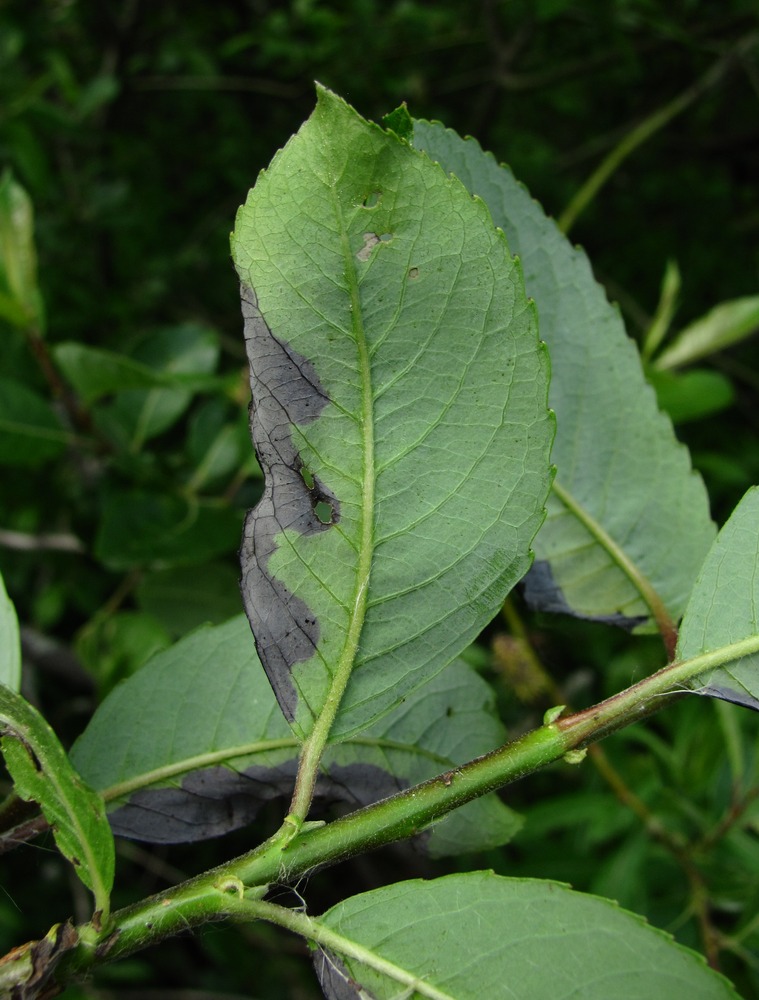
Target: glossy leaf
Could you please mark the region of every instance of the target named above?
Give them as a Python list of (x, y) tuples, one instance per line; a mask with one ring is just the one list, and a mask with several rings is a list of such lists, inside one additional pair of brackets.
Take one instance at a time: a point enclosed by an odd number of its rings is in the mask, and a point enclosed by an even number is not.
[(21, 653), (19, 627), (15, 608), (6, 591), (2, 575), (0, 575), (0, 684), (15, 692), (19, 691), (21, 678)]
[(527, 579), (526, 593), (534, 607), (650, 629), (654, 617), (671, 630), (681, 615), (696, 576), (715, 533), (703, 484), (691, 468), (688, 452), (675, 439), (670, 421), (658, 411), (653, 390), (646, 384), (636, 346), (627, 338), (618, 310), (611, 306), (594, 278), (584, 252), (572, 246), (521, 185), (472, 139), (464, 140), (443, 126), (416, 121), (414, 144), (451, 171), (488, 204), (496, 224), (504, 229), (511, 249), (520, 255), (527, 290), (538, 306), (540, 334), (550, 349), (552, 374), (549, 398), (557, 417), (557, 434), (551, 457), (558, 469), (546, 520), (535, 542), (536, 563)]
[[(190, 841), (232, 830), (252, 820), (262, 805), (275, 796), (291, 796), (300, 747), (281, 714), (256, 655), (246, 618), (239, 616), (223, 626), (198, 630), (158, 656), (106, 698), (72, 751), (72, 758), (86, 779), (112, 802), (110, 819), (117, 834), (161, 842)], [(338, 801), (357, 807), (392, 794), (498, 746), (506, 736), (495, 715), (492, 692), (474, 671), (457, 661), (408, 698), (403, 705), (358, 736), (326, 751), (316, 793), (322, 804)], [(505, 843), (517, 830), (521, 821), (492, 794), (457, 810), (423, 835), (423, 844), (433, 855), (483, 849)]]
[(708, 968), (703, 958), (608, 900), (575, 892), (560, 883), (525, 879), (507, 879), (488, 872), (473, 872), (428, 881), (414, 880), (354, 896), (327, 911), (316, 923), (335, 935), (315, 958), (316, 970), (328, 1000), (385, 1000), (433, 998), (437, 1000), (554, 1000), (558, 997), (581, 997), (585, 1000), (641, 1000), (687, 996), (691, 1000), (734, 1000), (738, 997), (726, 979)]
[(97, 909), (107, 912), (114, 873), (114, 846), (102, 799), (77, 774), (54, 732), (38, 712), (19, 695), (0, 685), (0, 726), (2, 751), (17, 794), (20, 798), (37, 802), (52, 829), (57, 846), (72, 864), (81, 881), (93, 891)]
[(675, 368), (688, 364), (741, 341), (759, 330), (759, 296), (750, 296), (722, 303), (681, 331), (675, 339), (659, 356), (654, 363), (656, 367), (663, 370)]
[(69, 439), (55, 413), (45, 399), (22, 384), (8, 379), (0, 378), (0, 464), (18, 466), (37, 466), (57, 456), (65, 447)]
[[(755, 487), (747, 492), (719, 534), (705, 561), (687, 608), (680, 630), (677, 653), (678, 659), (685, 660), (759, 635), (759, 507), (759, 488)], [(690, 685), (696, 693), (719, 698), (759, 710), (759, 653), (753, 653), (727, 663), (701, 676)]]
[(266, 481), (265, 496), (246, 521), (242, 553), (244, 598), (265, 670), (297, 735), (309, 734), (325, 707), (335, 705), (347, 684), (331, 737), (341, 739), (366, 727), (448, 664), (487, 623), (530, 563), (529, 544), (543, 517), (552, 423), (546, 409), (547, 368), (519, 271), (481, 203), (472, 200), (461, 185), (392, 134), (368, 123), (334, 95), (320, 89), (315, 113), (261, 176), (237, 218), (232, 252), (243, 284), (243, 308), (253, 396), (252, 433)]

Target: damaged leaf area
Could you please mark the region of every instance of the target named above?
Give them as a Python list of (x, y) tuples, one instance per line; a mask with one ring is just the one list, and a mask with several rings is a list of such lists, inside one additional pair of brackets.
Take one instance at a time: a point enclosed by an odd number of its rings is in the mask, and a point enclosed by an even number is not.
[(264, 668), (297, 738), (306, 739), (323, 712), (332, 713), (331, 740), (363, 730), (449, 664), (495, 614), (507, 592), (529, 567), (531, 541), (541, 522), (550, 478), (548, 454), (554, 426), (547, 410), (547, 361), (517, 265), (481, 201), (473, 200), (462, 185), (395, 135), (365, 121), (336, 96), (320, 88), (315, 113), (264, 172), (238, 215), (231, 245), (241, 284), (252, 392), (251, 432), (267, 484), (261, 502), (247, 517), (241, 554), (243, 599)]
[[(158, 843), (191, 842), (226, 833), (252, 821), (266, 801), (290, 795), (296, 771), (299, 745), (282, 716), (254, 650), (247, 620), (241, 615), (222, 626), (202, 628), (161, 653), (107, 697), (72, 750), (72, 758), (83, 777), (107, 799), (112, 828), (118, 836)], [(357, 737), (329, 748), (323, 758), (314, 796), (322, 809), (337, 802), (356, 808), (388, 796), (467, 761), (504, 741), (505, 734), (496, 714), (492, 690), (472, 669), (457, 660), (417, 691), (407, 701)], [(488, 795), (455, 811), (422, 835), (422, 847), (433, 855), (488, 849), (507, 842), (519, 828), (521, 820), (494, 795)]]

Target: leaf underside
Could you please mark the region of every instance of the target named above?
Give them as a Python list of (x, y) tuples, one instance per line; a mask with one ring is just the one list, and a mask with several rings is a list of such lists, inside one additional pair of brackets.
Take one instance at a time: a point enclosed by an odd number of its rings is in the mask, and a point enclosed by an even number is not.
[[(677, 659), (685, 660), (759, 635), (759, 507), (759, 488), (753, 487), (745, 495), (719, 534), (705, 561), (684, 616), (679, 635)], [(700, 676), (691, 684), (695, 693), (727, 700), (759, 711), (759, 652), (743, 657)]]
[(540, 880), (502, 878), (490, 872), (474, 872), (427, 881), (413, 880), (349, 898), (318, 918), (319, 923), (392, 965), (389, 972), (380, 972), (345, 954), (316, 952), (315, 967), (328, 1000), (390, 1000), (397, 997), (460, 1000), (553, 1000), (557, 997), (581, 997), (585, 1000), (640, 1000), (686, 996), (691, 1000), (724, 1000), (738, 997), (726, 980), (707, 967), (703, 957), (673, 942), (672, 938), (607, 900), (573, 891), (564, 885)]
[(658, 410), (654, 393), (645, 381), (637, 349), (626, 335), (619, 311), (610, 305), (601, 286), (596, 283), (583, 250), (573, 247), (512, 174), (471, 139), (464, 140), (439, 124), (416, 121), (413, 144), (461, 179), (471, 192), (484, 200), (521, 261), (527, 291), (536, 301), (541, 336), (550, 350), (552, 373), (549, 401), (557, 416), (557, 433), (551, 457), (558, 469), (546, 520), (535, 541), (536, 562), (526, 580), (526, 596), (534, 607), (646, 630), (653, 628), (651, 605), (659, 599), (673, 623), (680, 618), (694, 581), (715, 533), (702, 480), (692, 470), (687, 450), (676, 441), (669, 419)]
[(251, 430), (266, 483), (263, 499), (247, 518), (242, 550), (243, 598), (264, 667), (283, 711), (299, 737), (308, 736), (317, 718), (345, 692), (330, 738), (340, 739), (365, 728), (453, 659), (495, 614), (507, 592), (529, 567), (529, 544), (543, 517), (552, 422), (546, 408), (547, 367), (517, 267), (482, 204), (472, 200), (463, 187), (401, 140), (362, 119), (337, 97), (321, 89), (315, 113), (262, 174), (238, 216), (231, 246), (240, 278), (252, 387)]
[[(109, 818), (116, 835), (152, 842), (170, 843), (194, 841), (229, 832), (252, 821), (267, 800), (291, 795), (300, 747), (283, 718), (256, 655), (246, 618), (239, 616), (221, 626), (200, 629), (161, 653), (107, 697), (72, 750), (73, 762), (89, 783), (112, 800)], [(492, 691), (472, 669), (457, 660), (405, 702), (356, 738), (327, 749), (315, 791), (319, 808), (338, 802), (355, 808), (391, 795), (489, 750), (505, 740), (504, 729), (496, 717)], [(519, 818), (493, 794), (461, 808), (423, 834), (420, 846), (433, 855), (487, 849), (507, 842), (520, 826)], [(115, 797), (112, 792), (127, 783), (129, 790)]]

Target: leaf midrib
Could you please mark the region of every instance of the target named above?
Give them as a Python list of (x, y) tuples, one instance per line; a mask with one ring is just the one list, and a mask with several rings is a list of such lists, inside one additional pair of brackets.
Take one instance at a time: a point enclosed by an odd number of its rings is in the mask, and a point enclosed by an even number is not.
[(370, 354), (364, 326), (358, 278), (336, 179), (329, 186), (341, 247), (349, 295), (352, 327), (358, 354), (358, 376), (361, 381), (360, 423), (362, 451), (361, 494), (361, 525), (355, 581), (348, 627), (323, 705), (310, 733), (303, 745), (296, 787), (290, 811), (291, 815), (305, 820), (309, 810), (320, 762), (352, 672), (365, 620), (374, 548), (374, 515), (376, 480), (374, 428), (374, 402)]
[(610, 536), (597, 519), (596, 520), (556, 478), (552, 487), (552, 491), (569, 512), (577, 519), (629, 580), (649, 609), (664, 640), (676, 633), (676, 627), (660, 596), (648, 578), (642, 571), (629, 557), (622, 547)]

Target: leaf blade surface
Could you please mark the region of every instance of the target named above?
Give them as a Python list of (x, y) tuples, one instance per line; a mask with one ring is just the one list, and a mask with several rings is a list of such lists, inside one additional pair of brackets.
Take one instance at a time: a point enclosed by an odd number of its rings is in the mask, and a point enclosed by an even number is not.
[(492, 617), (508, 590), (528, 568), (530, 541), (541, 520), (552, 426), (545, 407), (547, 370), (517, 269), (482, 205), (472, 201), (462, 187), (393, 136), (364, 121), (335, 96), (321, 90), (315, 113), (261, 177), (237, 219), (232, 251), (241, 277), (253, 395), (252, 432), (267, 480), (263, 501), (248, 517), (243, 545), (243, 594), (263, 663), (282, 708), (298, 735), (307, 735), (325, 710), (331, 712), (348, 684), (331, 735), (339, 739), (363, 729), (452, 659)]
[[(107, 697), (72, 750), (72, 759), (86, 780), (109, 801), (110, 819), (116, 834), (153, 842), (186, 842), (228, 832), (253, 820), (259, 808), (273, 797), (291, 795), (300, 747), (283, 717), (257, 658), (246, 618), (238, 616), (221, 626), (201, 628), (157, 656)], [(458, 660), (434, 677), (403, 704), (358, 736), (326, 749), (315, 794), (321, 805), (338, 802), (359, 808), (461, 764), (505, 741), (505, 732), (496, 715), (492, 690), (473, 670)], [(486, 849), (506, 843), (520, 826), (520, 819), (493, 794), (461, 808), (422, 834), (423, 847), (433, 855)]]
[(527, 290), (538, 306), (540, 334), (548, 345), (553, 365), (549, 401), (557, 416), (557, 433), (551, 457), (558, 468), (545, 522), (535, 541), (536, 562), (526, 581), (526, 595), (535, 607), (647, 629), (658, 616), (663, 632), (680, 618), (701, 563), (715, 535), (703, 482), (691, 469), (688, 451), (675, 440), (670, 421), (658, 410), (653, 392), (645, 381), (637, 350), (624, 331), (621, 317), (594, 279), (584, 252), (571, 245), (512, 175), (472, 139), (464, 140), (441, 125), (416, 121), (414, 144), (462, 179), (472, 193), (481, 196), (522, 262)]
[[(759, 635), (759, 487), (753, 487), (745, 495), (718, 535), (705, 561), (695, 586), (680, 629), (677, 653), (678, 659), (685, 660)], [(719, 667), (687, 684), (697, 693), (730, 701), (759, 711), (759, 654), (753, 653)]]
[(354, 958), (317, 953), (316, 967), (328, 1000), (357, 1000), (367, 994), (376, 1000), (391, 1000), (407, 987), (409, 1000), (425, 998), (464, 1000), (528, 998), (532, 1000), (554, 1000), (558, 996), (581, 996), (586, 1000), (647, 1000), (651, 997), (684, 996), (706, 1000), (738, 997), (726, 979), (710, 970), (701, 956), (673, 942), (672, 938), (606, 899), (578, 893), (561, 884), (527, 879), (507, 879), (488, 872), (475, 872), (432, 880), (404, 882), (349, 898), (326, 912), (316, 922), (369, 952), (369, 961), (375, 958), (391, 964), (398, 974), (379, 972)]

